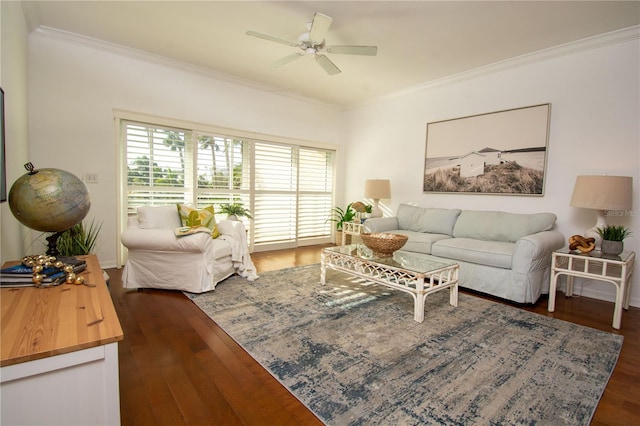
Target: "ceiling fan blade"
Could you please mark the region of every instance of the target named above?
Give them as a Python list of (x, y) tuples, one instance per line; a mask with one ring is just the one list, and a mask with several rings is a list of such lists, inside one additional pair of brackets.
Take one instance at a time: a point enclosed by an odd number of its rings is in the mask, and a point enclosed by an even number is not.
[(314, 45), (322, 43), (327, 32), (332, 22), (332, 18), (326, 15), (316, 12), (313, 20), (309, 34), (309, 39)]
[(377, 46), (355, 46), (343, 45), (341, 46), (331, 46), (326, 49), (327, 53), (341, 54), (356, 55), (373, 56), (377, 55)]
[(273, 67), (278, 67), (286, 64), (293, 61), (294, 60), (299, 58), (305, 54), (300, 52), (301, 53), (295, 53), (287, 56), (273, 63)]
[(284, 39), (253, 31), (247, 31), (246, 34), (247, 35), (255, 37), (274, 42), (294, 47), (298, 46), (298, 42), (291, 41)]
[(317, 63), (330, 75), (335, 75), (341, 73), (341, 71), (329, 58), (324, 55), (317, 55), (315, 59), (316, 59)]

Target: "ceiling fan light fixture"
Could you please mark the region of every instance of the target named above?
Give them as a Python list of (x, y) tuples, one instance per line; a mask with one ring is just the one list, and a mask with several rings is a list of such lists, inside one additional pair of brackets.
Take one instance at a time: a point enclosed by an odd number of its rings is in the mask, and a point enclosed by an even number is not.
[(274, 66), (280, 66), (288, 63), (302, 56), (306, 55), (313, 56), (317, 62), (325, 71), (328, 75), (335, 75), (341, 72), (339, 68), (327, 57), (322, 52), (351, 55), (375, 56), (377, 53), (377, 46), (332, 46), (326, 47), (325, 42), (325, 36), (332, 22), (332, 18), (326, 15), (316, 12), (312, 23), (307, 24), (307, 32), (301, 34), (298, 38), (297, 42), (287, 40), (254, 31), (246, 31), (247, 35), (282, 44), (288, 45), (300, 49), (298, 53), (282, 58), (274, 63)]

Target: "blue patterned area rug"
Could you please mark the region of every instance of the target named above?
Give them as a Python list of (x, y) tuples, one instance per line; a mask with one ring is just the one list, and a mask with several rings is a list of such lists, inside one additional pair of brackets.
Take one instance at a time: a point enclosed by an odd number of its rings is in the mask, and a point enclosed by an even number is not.
[(253, 283), (234, 276), (219, 284), (213, 292), (188, 296), (321, 419), (329, 425), (407, 425), (440, 424), (453, 425), (588, 424), (616, 364), (623, 340), (621, 336), (565, 322), (461, 293), (457, 309), (448, 304), (449, 291), (442, 291), (427, 297), (424, 323), (413, 321), (413, 301), (410, 295), (329, 270), (325, 287), (319, 283), (319, 264), (259, 274), (260, 278)]

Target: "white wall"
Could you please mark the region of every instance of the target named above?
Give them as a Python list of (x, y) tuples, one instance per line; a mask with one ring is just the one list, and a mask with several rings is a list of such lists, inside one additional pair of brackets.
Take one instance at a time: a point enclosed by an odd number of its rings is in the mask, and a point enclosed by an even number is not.
[[(28, 160), (28, 150), (27, 73), (27, 46), (28, 32), (20, 2), (0, 2), (1, 27), (0, 83), (5, 93), (5, 150), (7, 186), (9, 192), (12, 183), (26, 171), (23, 166)], [(21, 258), (30, 241), (30, 232), (15, 219), (10, 210), (7, 202), (0, 204), (1, 234), (0, 263)]]
[[(576, 45), (577, 50), (565, 48), (561, 57), (550, 53), (539, 55), (535, 61), (522, 59), (461, 76), (385, 98), (349, 111), (346, 115), (348, 125), (346, 155), (349, 166), (346, 171), (345, 193), (348, 200), (363, 199), (364, 180), (368, 178), (390, 178), (392, 187), (392, 199), (383, 201), (387, 211), (393, 212), (399, 203), (414, 203), (421, 206), (521, 212), (551, 211), (558, 216), (557, 227), (567, 238), (574, 234), (581, 234), (595, 223), (595, 212), (569, 207), (575, 176), (585, 174), (602, 174), (632, 176), (634, 189), (633, 210), (622, 217), (609, 218), (607, 223), (629, 225), (635, 234), (625, 241), (625, 249), (638, 252), (640, 231), (640, 198), (638, 194), (640, 159), (639, 143), (640, 139), (640, 81), (638, 28)], [(552, 103), (547, 171), (544, 197), (481, 195), (430, 194), (422, 192), (427, 123), (447, 119), (544, 103)], [(614, 301), (614, 286), (602, 283), (588, 282), (576, 293)], [(640, 306), (640, 273), (633, 276), (632, 305)]]
[[(84, 172), (98, 173), (100, 183), (89, 186), (94, 204), (89, 216), (105, 222), (98, 253), (105, 267), (115, 266), (115, 195), (116, 142), (113, 115), (114, 108), (275, 135), (343, 145), (345, 163), (338, 163), (338, 203), (362, 199), (363, 180), (375, 177), (392, 179), (392, 199), (382, 201), (390, 214), (400, 202), (412, 202), (418, 205), (502, 210), (515, 212), (552, 211), (558, 216), (558, 229), (566, 236), (581, 234), (596, 221), (593, 212), (568, 207), (575, 177), (580, 174), (615, 174), (633, 176), (635, 200), (631, 214), (610, 219), (609, 223), (629, 225), (636, 233), (625, 241), (626, 248), (637, 252), (640, 229), (638, 202), (640, 87), (638, 28), (577, 45), (579, 49), (564, 48), (549, 53), (494, 66), (386, 97), (346, 112), (323, 105), (260, 90), (145, 58), (76, 38), (43, 31), (29, 35), (29, 123), (31, 159), (38, 167), (58, 167), (82, 176)], [(440, 120), (549, 102), (552, 106), (545, 197), (422, 194), (426, 123)], [(578, 293), (613, 301), (613, 290), (603, 284), (589, 282)], [(632, 304), (640, 307), (640, 285), (635, 274)]]
[(113, 109), (118, 109), (278, 136), (338, 145), (342, 142), (342, 112), (335, 108), (280, 95), (232, 83), (189, 68), (154, 60), (80, 38), (52, 32), (36, 31), (29, 36), (29, 113), (31, 160), (38, 168), (53, 167), (63, 169), (82, 177), (85, 172), (98, 173), (98, 184), (87, 184), (91, 194), (92, 206), (87, 219), (95, 218), (103, 223), (97, 251), (103, 267), (116, 266), (116, 141)]

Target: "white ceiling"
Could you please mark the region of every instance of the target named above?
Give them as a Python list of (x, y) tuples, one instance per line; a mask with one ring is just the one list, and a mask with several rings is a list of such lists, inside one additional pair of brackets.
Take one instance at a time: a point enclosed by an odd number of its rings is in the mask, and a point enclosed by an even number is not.
[[(41, 26), (78, 34), (124, 46), (197, 66), (283, 92), (294, 93), (340, 106), (350, 106), (380, 96), (507, 59), (600, 34), (637, 25), (640, 21), (640, 1), (274, 1), (22, 1), (30, 31)], [(245, 31), (252, 30), (295, 41), (316, 11), (330, 16), (334, 19), (326, 38), (327, 45), (377, 45), (379, 54), (374, 57), (327, 54), (343, 72), (330, 77), (308, 56), (277, 68), (271, 67), (274, 61), (295, 52), (297, 48), (246, 36)]]

